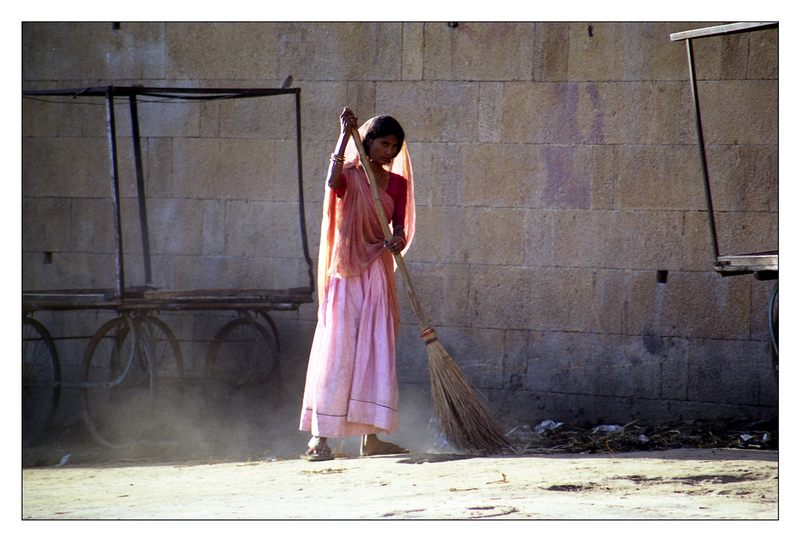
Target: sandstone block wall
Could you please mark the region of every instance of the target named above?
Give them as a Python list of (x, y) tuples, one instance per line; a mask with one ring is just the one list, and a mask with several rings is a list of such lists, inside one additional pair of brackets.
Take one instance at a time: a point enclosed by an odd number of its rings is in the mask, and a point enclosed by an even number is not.
[[(777, 412), (777, 390), (771, 374), (766, 305), (773, 282), (758, 282), (751, 276), (724, 278), (714, 273), (683, 44), (670, 42), (668, 34), (716, 23), (416, 23), (121, 23), (23, 23), (23, 87), (58, 88), (103, 85), (280, 87), (289, 76), (301, 92), (306, 214), (312, 256), (316, 257), (323, 177), (338, 130), (338, 112), (347, 104), (363, 119), (380, 112), (394, 115), (406, 128), (417, 180), (418, 238), (408, 258), (415, 285), (444, 344), (509, 425), (543, 419), (618, 422), (712, 416), (767, 416)], [(299, 240), (293, 107), (290, 96), (254, 100), (140, 105), (155, 283), (161, 288), (288, 287), (308, 284)], [(113, 286), (114, 262), (104, 108), (101, 100), (23, 100), (23, 289)], [(778, 248), (778, 33), (777, 29), (695, 41), (697, 69), (721, 249), (725, 254)], [(315, 320), (315, 307), (307, 304), (296, 313), (276, 314), (283, 342), (286, 384), (300, 390)], [(126, 257), (130, 284), (143, 282), (126, 103), (117, 107), (121, 135)], [(427, 386), (426, 358), (405, 298), (398, 359), (401, 384), (408, 389)], [(202, 349), (224, 316), (217, 314), (167, 314), (167, 318), (189, 352), (187, 365), (195, 374), (202, 367)], [(109, 314), (41, 314), (36, 314), (60, 335), (90, 334)], [(68, 371), (83, 347), (79, 339), (60, 344)], [(656, 270), (669, 271), (667, 283), (656, 283)]]

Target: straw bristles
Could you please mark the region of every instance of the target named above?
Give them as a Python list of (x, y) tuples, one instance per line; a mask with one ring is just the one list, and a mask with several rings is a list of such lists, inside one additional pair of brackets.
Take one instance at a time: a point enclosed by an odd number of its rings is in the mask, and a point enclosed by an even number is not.
[(469, 383), (463, 373), (438, 340), (434, 338), (427, 342), (432, 398), (441, 429), (450, 443), (457, 447), (469, 452), (493, 452), (511, 446), (493, 419), (485, 400)]

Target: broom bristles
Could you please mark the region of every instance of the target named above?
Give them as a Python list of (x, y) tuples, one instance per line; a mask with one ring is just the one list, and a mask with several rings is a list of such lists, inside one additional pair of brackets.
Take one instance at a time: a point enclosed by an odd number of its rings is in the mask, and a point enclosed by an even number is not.
[(446, 438), (454, 445), (467, 451), (492, 452), (511, 445), (492, 417), (485, 399), (477, 390), (472, 387), (459, 367), (435, 336), (432, 340), (427, 341), (432, 398), (440, 426)]

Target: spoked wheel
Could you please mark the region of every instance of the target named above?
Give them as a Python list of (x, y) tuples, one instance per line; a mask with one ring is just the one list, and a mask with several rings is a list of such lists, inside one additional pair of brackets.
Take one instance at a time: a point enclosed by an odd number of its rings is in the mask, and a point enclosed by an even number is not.
[(229, 322), (222, 327), (216, 335), (208, 351), (205, 374), (205, 392), (206, 404), (212, 414), (226, 417), (249, 412), (277, 398), (280, 375), (279, 358), (277, 344), (271, 331), (258, 322), (249, 315), (245, 315)]
[(771, 295), (770, 302), (769, 326), (771, 342), (771, 354), (773, 373), (777, 384), (778, 380), (778, 365), (779, 361), (778, 348), (778, 283), (776, 282)]
[(60, 397), (60, 365), (54, 341), (45, 327), (35, 319), (23, 316), (22, 327), (22, 420), (23, 444), (32, 444), (38, 441), (44, 436), (51, 425), (57, 409)]
[(103, 325), (91, 340), (85, 353), (82, 366), (80, 395), (83, 418), (87, 427), (95, 439), (101, 444), (112, 447), (123, 447), (139, 441), (163, 438), (163, 425), (160, 418), (163, 393), (159, 394), (160, 378), (170, 374), (179, 379), (183, 374), (182, 360), (179, 345), (172, 332), (161, 320), (151, 316), (140, 316), (135, 318), (125, 315), (113, 319)]

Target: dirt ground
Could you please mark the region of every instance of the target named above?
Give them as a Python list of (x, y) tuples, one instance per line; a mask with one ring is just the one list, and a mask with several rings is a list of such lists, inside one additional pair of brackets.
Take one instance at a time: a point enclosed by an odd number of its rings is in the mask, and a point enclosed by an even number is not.
[(312, 463), (299, 459), (218, 462), (188, 461), (157, 464), (119, 461), (107, 464), (85, 464), (22, 469), (22, 519), (457, 519), (476, 518), (519, 519), (778, 519), (778, 453), (772, 450), (678, 449), (663, 451), (610, 454), (576, 454), (475, 457), (442, 453), (373, 457), (341, 457), (331, 461)]

